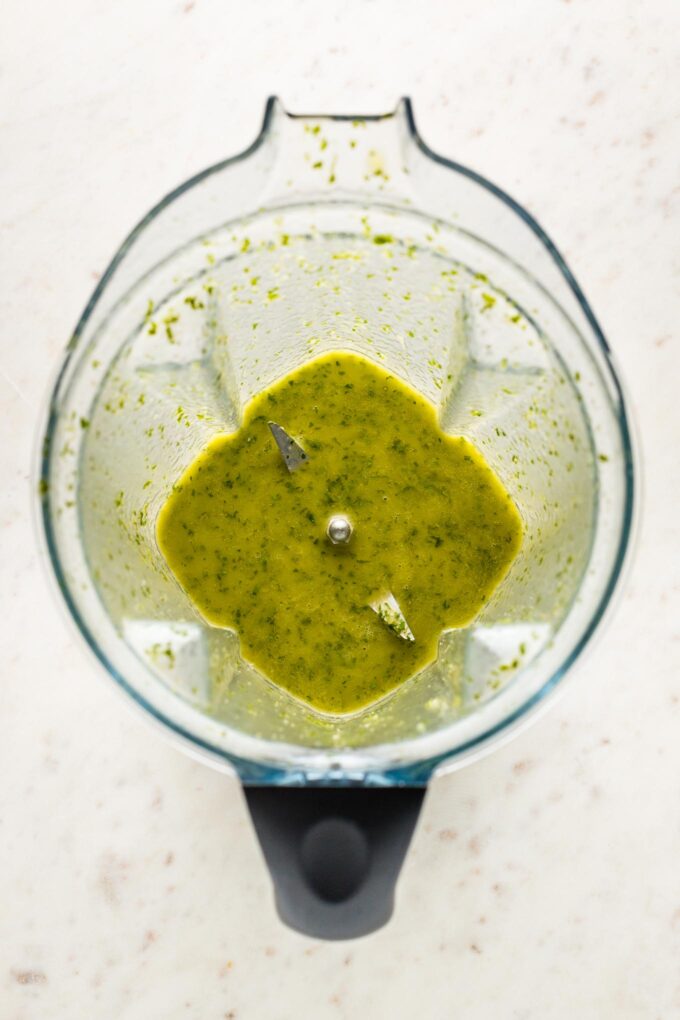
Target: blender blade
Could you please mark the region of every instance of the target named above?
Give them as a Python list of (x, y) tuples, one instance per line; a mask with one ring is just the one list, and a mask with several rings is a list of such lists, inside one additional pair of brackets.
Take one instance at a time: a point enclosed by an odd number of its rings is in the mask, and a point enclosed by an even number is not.
[(370, 603), (370, 607), (386, 625), (392, 629), (398, 636), (404, 640), (414, 642), (415, 638), (395, 597), (390, 591), (385, 596)]
[(269, 421), (268, 424), (283, 459), (290, 473), (295, 471), (304, 463), (308, 460), (307, 455), (300, 445), (293, 440), (283, 428), (275, 422)]

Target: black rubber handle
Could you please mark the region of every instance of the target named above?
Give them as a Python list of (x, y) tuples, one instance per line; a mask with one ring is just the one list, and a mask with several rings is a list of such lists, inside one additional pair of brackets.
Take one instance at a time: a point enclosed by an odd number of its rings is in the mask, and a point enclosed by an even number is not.
[(426, 788), (396, 787), (283, 787), (245, 786), (245, 794), (256, 832), (274, 883), (277, 909), (283, 923), (307, 935), (324, 939), (348, 939), (368, 934), (385, 925), (393, 911), (395, 885), (417, 821)]

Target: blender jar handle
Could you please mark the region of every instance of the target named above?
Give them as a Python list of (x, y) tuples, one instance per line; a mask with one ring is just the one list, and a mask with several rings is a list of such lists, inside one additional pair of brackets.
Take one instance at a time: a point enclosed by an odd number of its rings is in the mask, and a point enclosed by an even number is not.
[(425, 792), (425, 787), (291, 787), (247, 786), (244, 791), (255, 829), (274, 883), (277, 910), (284, 924), (309, 936), (325, 939), (347, 939), (369, 934), (385, 924), (393, 912), (395, 885), (419, 815)]

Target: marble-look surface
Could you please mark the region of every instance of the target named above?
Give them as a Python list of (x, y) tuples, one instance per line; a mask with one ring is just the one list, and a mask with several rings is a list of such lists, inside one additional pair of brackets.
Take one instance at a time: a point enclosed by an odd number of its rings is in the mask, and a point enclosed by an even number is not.
[[(110, 3), (5, 0), (0, 31), (1, 142), (0, 583), (0, 1020), (227, 1020), (390, 1018), (512, 1020), (663, 1020), (680, 1016), (680, 498), (679, 84), (677, 0), (485, 0), (232, 3), (224, 0), (120, 0)], [(299, 111), (383, 111), (402, 93), (412, 93), (422, 133), (432, 146), (491, 177), (529, 207), (561, 246), (598, 313), (628, 382), (642, 437), (646, 496), (638, 555), (617, 614), (563, 697), (540, 723), (484, 761), (434, 783), (399, 887), (397, 915), (387, 929), (355, 944), (321, 944), (284, 930), (275, 917), (267, 877), (235, 782), (187, 759), (129, 711), (98, 678), (60, 613), (38, 562), (29, 497), (29, 469), (39, 408), (64, 344), (100, 272), (123, 236), (157, 198), (190, 174), (246, 145), (254, 135), (270, 91)]]

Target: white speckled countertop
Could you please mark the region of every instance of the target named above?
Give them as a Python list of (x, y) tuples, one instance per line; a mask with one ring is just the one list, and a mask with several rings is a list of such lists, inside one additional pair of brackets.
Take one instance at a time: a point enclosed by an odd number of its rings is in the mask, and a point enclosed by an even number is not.
[[(680, 1016), (680, 494), (679, 59), (680, 8), (675, 0), (457, 0), (233, 3), (222, 0), (118, 0), (116, 4), (5, 0), (0, 31), (0, 79), (3, 95), (0, 174), (0, 410), (4, 424), (0, 446), (0, 646), (0, 1020), (300, 1020), (409, 1018), (483, 1020), (664, 1020)], [(29, 505), (29, 471), (39, 407), (69, 334), (95, 282), (123, 235), (158, 198), (187, 176), (248, 144), (259, 127), (265, 96), (272, 91), (296, 111), (383, 112), (403, 93), (412, 93), (421, 132), (433, 148), (483, 172), (528, 206), (560, 245), (595, 308), (627, 379), (641, 434), (646, 492), (638, 555), (617, 614), (563, 697), (539, 723), (489, 758), (433, 785), (399, 886), (397, 915), (385, 930), (355, 943), (321, 944), (284, 930), (275, 916), (269, 884), (236, 782), (187, 759), (113, 697), (69, 631), (40, 569)]]

